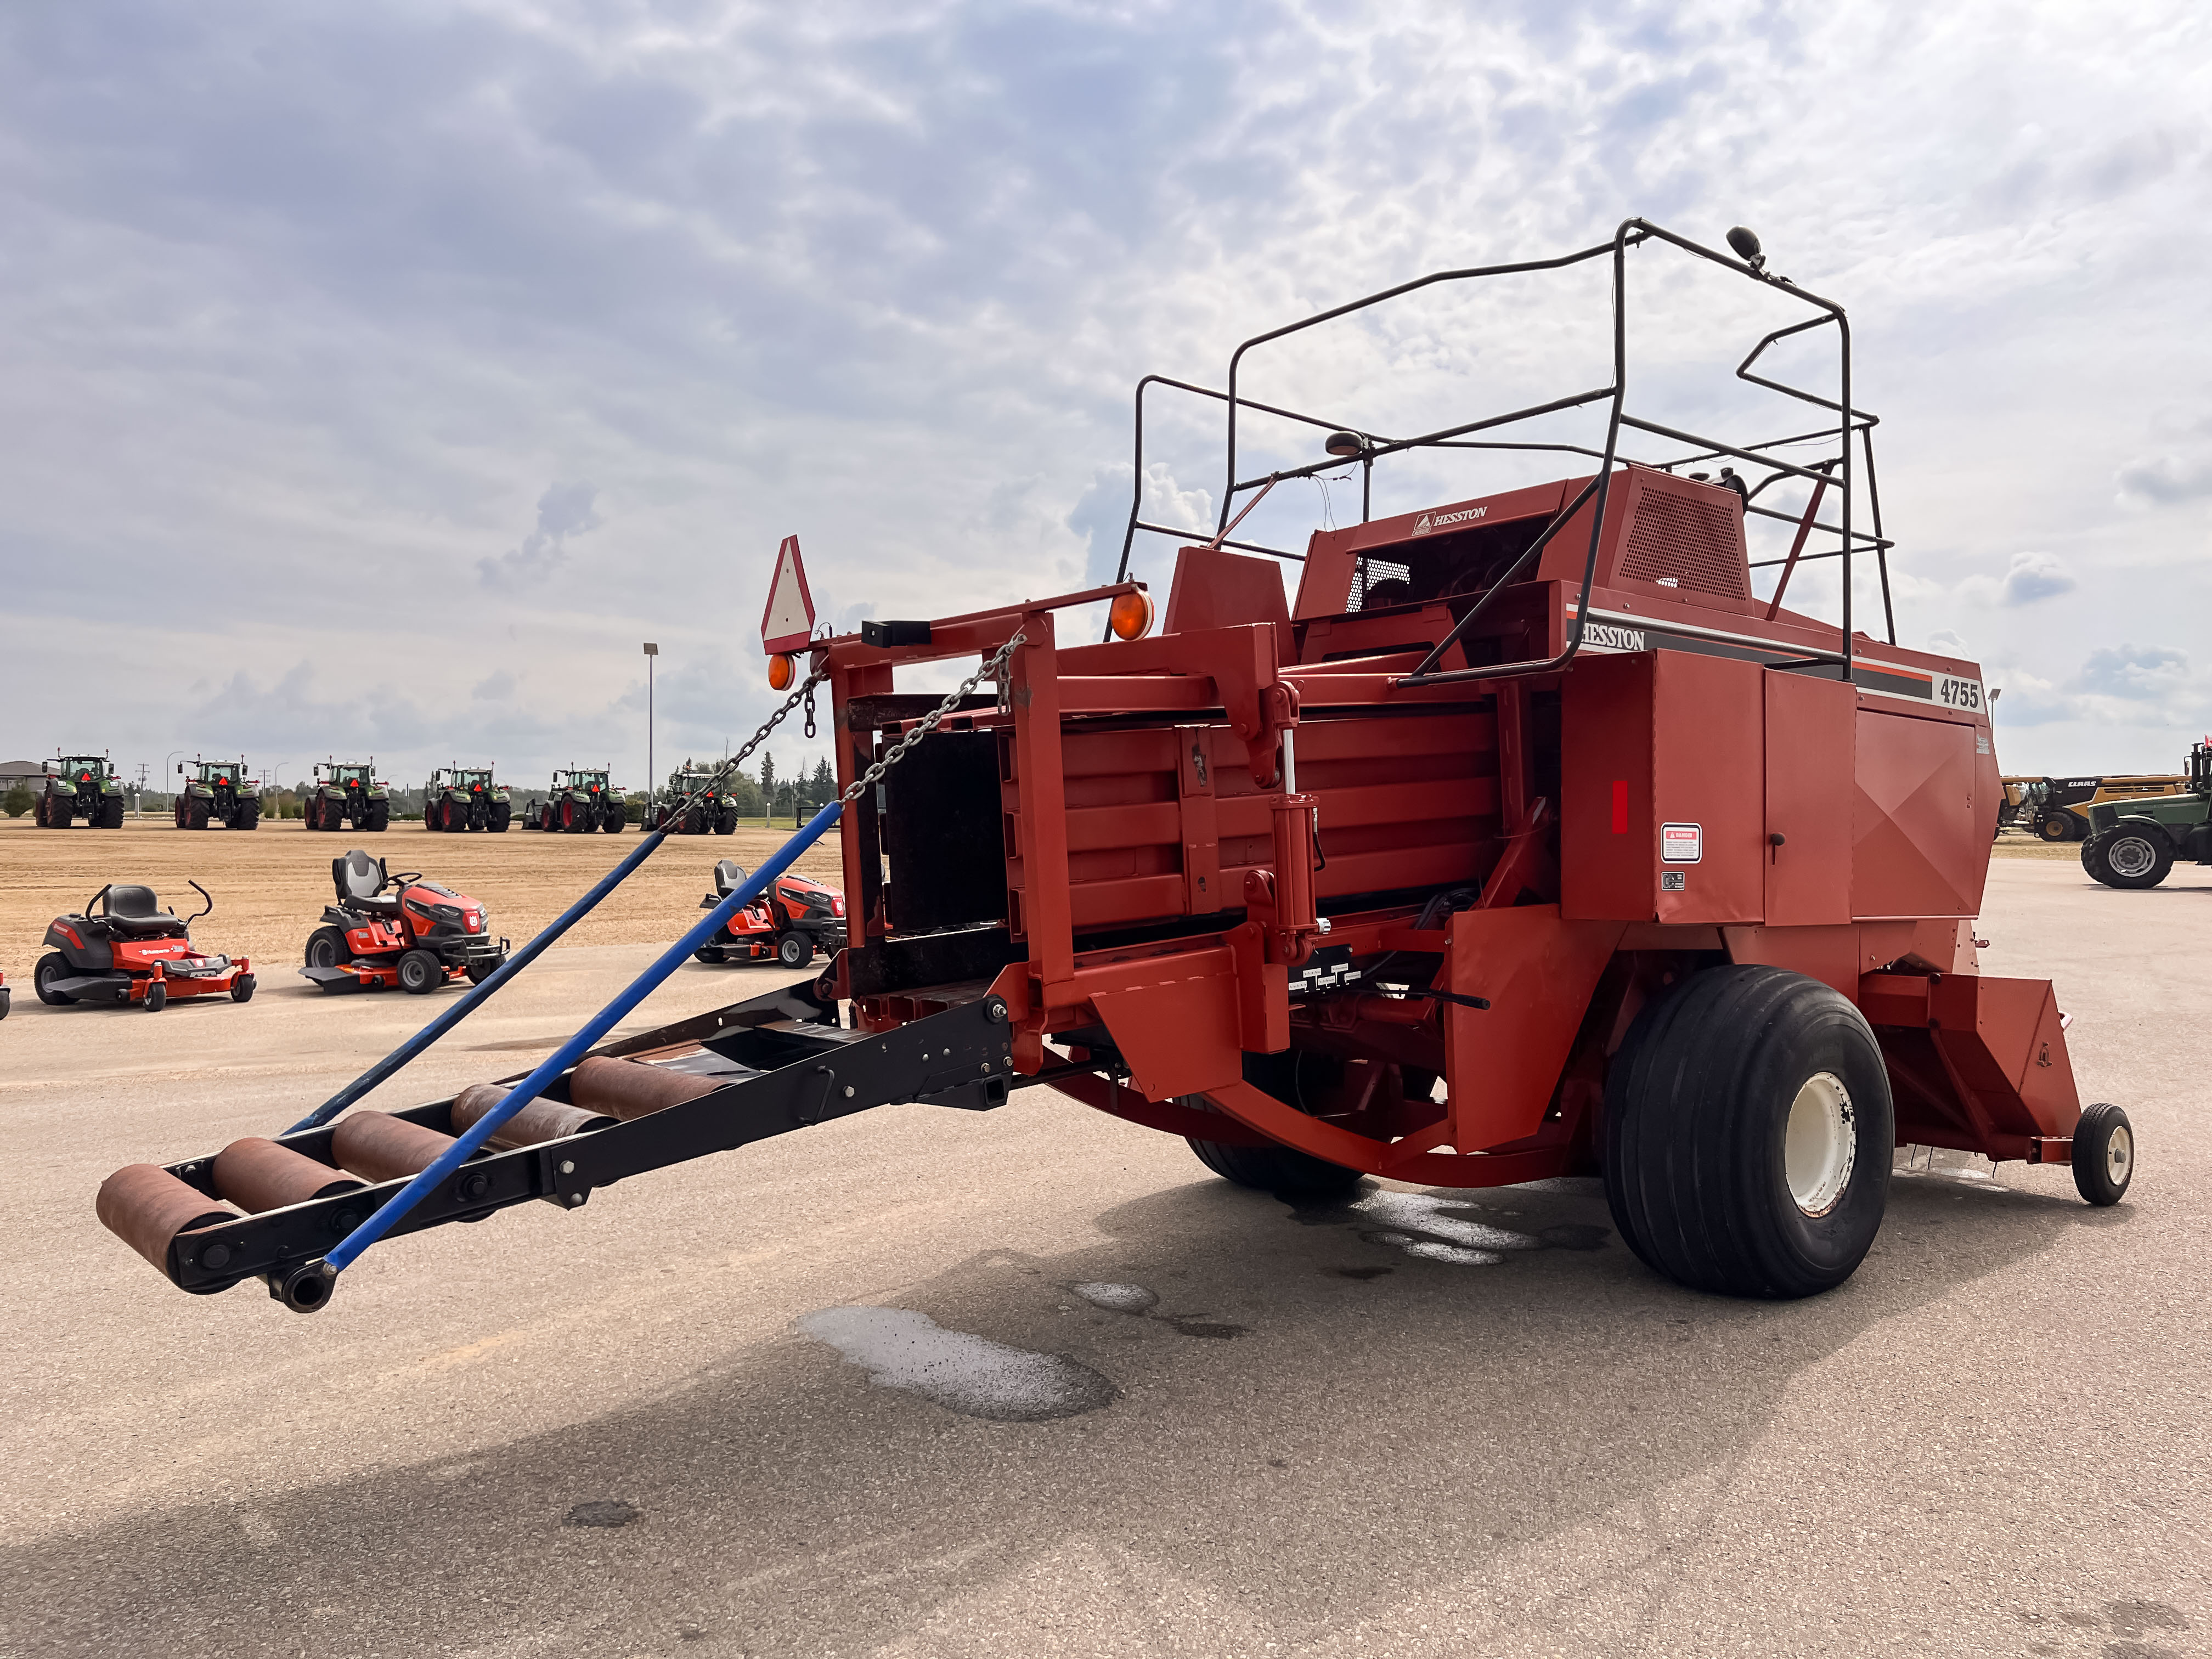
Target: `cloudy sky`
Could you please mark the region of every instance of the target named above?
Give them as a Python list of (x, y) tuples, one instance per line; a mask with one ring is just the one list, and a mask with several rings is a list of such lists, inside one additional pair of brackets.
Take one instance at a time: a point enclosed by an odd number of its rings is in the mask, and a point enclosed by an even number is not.
[[(2212, 328), (2208, 328), (2212, 28), (2201, 5), (1514, 4), (808, 4), (25, 0), (0, 10), (1, 758), (88, 746), (157, 765), (173, 748), (237, 749), (289, 777), (312, 758), (372, 752), (402, 782), (441, 763), (493, 758), (518, 782), (574, 761), (644, 775), (643, 639), (659, 642), (659, 753), (717, 750), (766, 711), (757, 628), (776, 541), (799, 532), (828, 614), (937, 615), (1110, 574), (1130, 487), (1129, 389), (1148, 370), (1215, 384), (1241, 337), (1428, 270), (1565, 251), (1639, 213), (1713, 242), (1737, 222), (1759, 228), (1778, 269), (1851, 307), (1860, 404), (1875, 410), (1902, 640), (1976, 657), (1999, 686), (2000, 757), (2008, 772), (2166, 768), (2212, 720)], [(1602, 288), (1424, 303), (1255, 363), (1250, 391), (1401, 433), (1602, 378)], [(1643, 388), (1685, 416), (1722, 409), (1693, 370), (1732, 365), (1754, 314), (1638, 257), (1654, 296)], [(1152, 514), (1210, 514), (1222, 490), (1218, 417), (1162, 404), (1146, 479)], [(1468, 495), (1524, 472), (1469, 458), (1378, 477), (1378, 511)], [(1278, 546), (1358, 512), (1355, 489), (1286, 489), (1247, 526)], [(1253, 454), (1311, 459), (1310, 440), (1254, 431)]]

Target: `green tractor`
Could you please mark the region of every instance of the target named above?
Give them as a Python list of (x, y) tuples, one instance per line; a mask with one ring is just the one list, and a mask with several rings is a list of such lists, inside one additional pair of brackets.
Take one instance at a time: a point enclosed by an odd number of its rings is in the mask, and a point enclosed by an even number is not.
[(35, 823), (51, 828), (68, 828), (80, 816), (94, 827), (113, 829), (123, 826), (125, 810), (124, 786), (108, 757), (60, 757), (46, 763), (45, 791), (35, 805)]
[(336, 831), (344, 828), (349, 818), (356, 830), (380, 833), (389, 827), (390, 805), (386, 783), (374, 778), (374, 757), (368, 764), (327, 763), (316, 764), (303, 814), (306, 826), (310, 830)]
[(2097, 881), (2115, 888), (2145, 889), (2161, 884), (2177, 860), (2212, 866), (2212, 738), (2192, 747), (2189, 758), (2185, 790), (2130, 799), (2100, 800), (2087, 807), (2091, 830), (2081, 850), (2084, 870)]
[(178, 764), (178, 774), (185, 781), (174, 801), (174, 823), (179, 829), (205, 830), (213, 821), (233, 830), (256, 830), (261, 812), (260, 785), (248, 777), (244, 760), (208, 762), (197, 757), (192, 763)]
[[(680, 834), (732, 834), (737, 827), (738, 801), (726, 787), (709, 791), (705, 787), (716, 774), (688, 760), (670, 775), (666, 792), (649, 807), (646, 827)], [(678, 807), (696, 793), (696, 797), (679, 812)]]
[(526, 806), (523, 821), (526, 829), (586, 835), (599, 830), (611, 834), (622, 833), (627, 823), (626, 796), (611, 785), (609, 769), (563, 769), (555, 770), (547, 799)]
[(434, 770), (424, 789), (424, 826), (426, 830), (459, 832), (474, 830), (499, 833), (508, 829), (512, 812), (509, 790), (495, 783), (492, 768), (445, 768)]

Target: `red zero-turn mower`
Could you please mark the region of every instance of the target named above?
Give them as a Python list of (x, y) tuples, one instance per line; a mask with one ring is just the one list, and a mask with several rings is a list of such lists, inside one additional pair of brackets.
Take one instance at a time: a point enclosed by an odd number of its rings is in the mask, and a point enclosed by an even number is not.
[(501, 965), (509, 943), (489, 936), (486, 908), (476, 900), (412, 872), (390, 875), (383, 860), (356, 848), (331, 862), (337, 902), (324, 909), (323, 922), (308, 938), (301, 975), (330, 994), (399, 988), (411, 994), (428, 994), (459, 977), (478, 984)]
[[(696, 960), (708, 963), (775, 961), (790, 969), (802, 969), (811, 963), (817, 949), (834, 955), (847, 943), (845, 902), (842, 892), (799, 876), (786, 873), (757, 903), (740, 908), (728, 923), (726, 939), (695, 951)], [(702, 909), (712, 909), (744, 883), (747, 872), (733, 860), (723, 860), (714, 866), (715, 890), (702, 899)]]
[[(188, 923), (212, 913), (213, 899), (196, 881), (190, 884), (205, 900), (204, 909), (185, 919), (159, 908), (154, 890), (145, 885), (110, 884), (94, 895), (81, 913), (58, 917), (49, 926), (43, 943), (54, 948), (34, 968), (33, 985), (40, 1001), (56, 1007), (82, 1002), (135, 1004), (159, 1012), (170, 1000), (226, 994), (240, 1004), (250, 1000), (257, 986), (247, 959), (207, 955), (191, 945)], [(0, 990), (0, 1012), (5, 1012), (4, 992)]]

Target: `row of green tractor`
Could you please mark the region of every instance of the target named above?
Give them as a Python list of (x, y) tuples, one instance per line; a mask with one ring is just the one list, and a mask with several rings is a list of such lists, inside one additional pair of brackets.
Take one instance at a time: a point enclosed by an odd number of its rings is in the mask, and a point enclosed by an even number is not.
[[(665, 791), (635, 797), (611, 783), (611, 769), (559, 769), (544, 793), (516, 808), (510, 788), (496, 781), (492, 767), (434, 769), (422, 790), (424, 828), (438, 832), (503, 832), (519, 819), (525, 829), (562, 833), (620, 833), (632, 819), (678, 834), (733, 834), (738, 817), (738, 799), (726, 786), (713, 787), (714, 771), (688, 761), (672, 773)], [(33, 805), (35, 822), (42, 827), (65, 828), (80, 820), (93, 827), (121, 828), (127, 806), (126, 787), (109, 756), (61, 757), (46, 763), (43, 790)], [(264, 811), (263, 785), (251, 775), (245, 761), (196, 759), (176, 766), (179, 782), (171, 806), (176, 828), (256, 830)], [(313, 766), (313, 781), (301, 788), (300, 815), (311, 831), (385, 831), (394, 810), (388, 782), (376, 777), (374, 757), (366, 763), (329, 761)]]

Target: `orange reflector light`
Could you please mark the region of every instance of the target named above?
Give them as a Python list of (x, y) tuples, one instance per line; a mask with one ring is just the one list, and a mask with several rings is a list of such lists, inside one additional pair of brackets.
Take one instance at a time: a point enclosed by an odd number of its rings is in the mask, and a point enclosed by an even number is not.
[(794, 678), (795, 666), (793, 656), (787, 653), (774, 655), (770, 659), (769, 668), (769, 682), (772, 690), (781, 691), (789, 688)]
[(1146, 593), (1138, 590), (1120, 595), (1112, 602), (1109, 613), (1109, 625), (1114, 635), (1122, 641), (1133, 641), (1141, 638), (1149, 632), (1154, 617), (1152, 602)]

